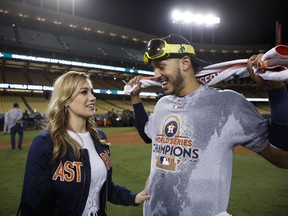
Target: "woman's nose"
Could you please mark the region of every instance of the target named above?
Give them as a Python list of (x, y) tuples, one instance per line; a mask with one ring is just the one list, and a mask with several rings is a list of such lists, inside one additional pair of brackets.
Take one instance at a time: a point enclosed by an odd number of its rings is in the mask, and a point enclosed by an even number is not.
[(92, 91), (89, 98), (91, 100), (95, 100), (96, 102), (96, 97)]

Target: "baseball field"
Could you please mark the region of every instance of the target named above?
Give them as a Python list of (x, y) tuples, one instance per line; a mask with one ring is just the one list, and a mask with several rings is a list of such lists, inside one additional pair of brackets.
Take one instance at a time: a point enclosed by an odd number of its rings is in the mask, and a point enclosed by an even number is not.
[[(236, 148), (233, 163), (233, 174), (230, 199), (228, 212), (234, 216), (288, 216), (288, 171), (283, 169), (276, 168), (257, 155), (241, 148)], [(129, 127), (117, 128), (103, 128), (106, 133), (111, 144), (111, 156), (113, 168), (113, 181), (129, 188), (136, 192), (142, 190), (149, 172), (151, 146), (144, 143), (137, 134), (135, 128)], [(0, 181), (0, 216), (5, 216), (16, 215), (21, 193), (25, 164), (28, 151), (31, 140), (41, 131), (26, 131), (24, 138), (24, 146), (22, 150), (16, 150), (12, 151), (10, 148), (9, 135), (0, 135), (0, 170), (1, 174)], [(108, 203), (108, 216), (142, 216), (142, 205), (135, 207), (130, 207), (116, 206)]]

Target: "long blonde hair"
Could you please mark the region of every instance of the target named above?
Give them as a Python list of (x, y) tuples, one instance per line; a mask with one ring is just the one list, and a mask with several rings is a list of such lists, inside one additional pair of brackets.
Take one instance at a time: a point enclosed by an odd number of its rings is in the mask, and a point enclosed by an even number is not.
[[(80, 150), (81, 148), (77, 142), (68, 135), (67, 130), (67, 124), (69, 117), (67, 110), (66, 105), (69, 101), (74, 99), (72, 97), (79, 88), (86, 80), (90, 80), (89, 75), (83, 72), (69, 71), (58, 78), (55, 82), (53, 86), (53, 90), (50, 101), (48, 106), (48, 110), (47, 129), (50, 133), (51, 137), (53, 141), (53, 149), (52, 162), (66, 155), (69, 146), (71, 146), (76, 157), (80, 159)], [(98, 134), (96, 129), (97, 127), (94, 116), (87, 118), (86, 123), (86, 127), (90, 134), (97, 139), (103, 144), (109, 144), (104, 140), (100, 139), (100, 135)]]

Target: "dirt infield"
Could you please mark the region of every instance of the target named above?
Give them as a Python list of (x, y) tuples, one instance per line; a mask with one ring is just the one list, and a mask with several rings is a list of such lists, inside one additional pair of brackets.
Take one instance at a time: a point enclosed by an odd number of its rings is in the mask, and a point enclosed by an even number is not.
[[(106, 133), (107, 137), (109, 141), (112, 145), (121, 145), (140, 144), (145, 144), (145, 143), (138, 134), (137, 132), (130, 131), (128, 132), (120, 132)], [(9, 141), (7, 142), (0, 142), (0, 147), (8, 147), (10, 146), (10, 142)], [(31, 144), (31, 141), (23, 141), (23, 145), (26, 146)], [(17, 137), (16, 140), (17, 142)]]
[[(108, 133), (106, 134), (109, 141), (112, 145), (127, 145), (136, 144), (140, 145), (141, 144), (145, 144), (145, 143), (141, 138), (136, 131), (131, 131), (127, 132), (118, 132)], [(255, 153), (241, 146), (239, 146), (235, 148), (235, 152), (254, 154), (256, 154)], [(10, 142), (1, 142), (0, 144), (0, 148), (5, 147), (7, 147), (6, 148), (10, 146)], [(24, 144), (22, 145), (27, 146), (31, 144), (32, 143), (28, 141), (22, 143)]]
[(112, 145), (121, 145), (138, 144), (145, 144), (145, 143), (138, 134), (137, 132), (132, 132), (132, 131), (130, 132), (120, 132), (108, 133), (106, 134), (109, 141)]

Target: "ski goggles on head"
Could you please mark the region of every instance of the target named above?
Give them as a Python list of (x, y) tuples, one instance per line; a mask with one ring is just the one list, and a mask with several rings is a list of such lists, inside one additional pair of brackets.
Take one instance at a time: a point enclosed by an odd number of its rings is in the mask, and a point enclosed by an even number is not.
[(151, 40), (150, 40), (147, 46), (146, 51), (144, 55), (144, 63), (146, 64), (150, 64), (151, 59), (152, 60), (164, 58), (174, 57), (185, 54), (190, 54), (195, 55), (195, 51), (191, 44), (169, 44), (164, 40), (160, 38), (156, 38)]

